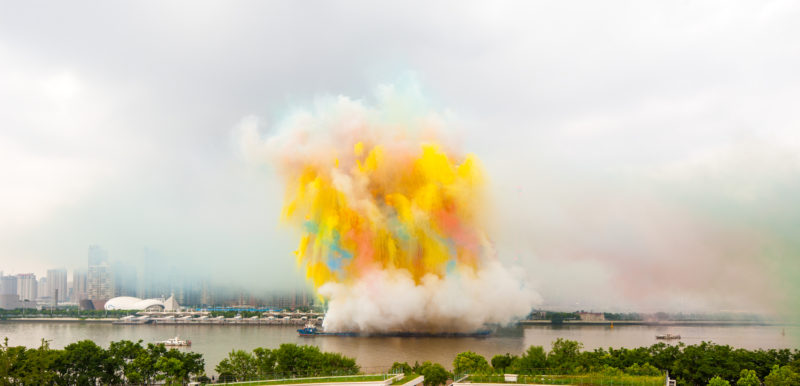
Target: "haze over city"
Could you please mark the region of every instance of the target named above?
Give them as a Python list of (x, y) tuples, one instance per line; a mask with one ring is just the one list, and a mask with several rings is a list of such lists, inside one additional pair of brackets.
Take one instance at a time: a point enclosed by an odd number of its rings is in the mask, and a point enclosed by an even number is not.
[(295, 114), (316, 110), (344, 96), (363, 106), (376, 106), (387, 87), (411, 96), (448, 121), (447, 144), (479, 157), (486, 178), (488, 217), (482, 226), (503, 266), (522, 274), (541, 299), (539, 307), (564, 310), (708, 312), (727, 311), (790, 315), (800, 307), (798, 251), (800, 144), (798, 101), (800, 54), (800, 6), (790, 1), (728, 3), (723, 9), (704, 2), (630, 5), (624, 13), (606, 3), (541, 2), (487, 7), (482, 3), (426, 4), (422, 14), (418, 4), (363, 2), (347, 8), (323, 2), (310, 9), (294, 3), (226, 4), (173, 3), (169, 9), (154, 9), (148, 4), (53, 3), (46, 12), (29, 3), (6, 4), (0, 15), (0, 224), (0, 270), (5, 274), (35, 273), (40, 278), (53, 268), (86, 269), (89, 245), (99, 245), (122, 267), (156, 266), (179, 273), (185, 282), (207, 281), (260, 293), (308, 288), (294, 257), (300, 231), (281, 222), (285, 186), (279, 166), (248, 157), (249, 139), (272, 139)]

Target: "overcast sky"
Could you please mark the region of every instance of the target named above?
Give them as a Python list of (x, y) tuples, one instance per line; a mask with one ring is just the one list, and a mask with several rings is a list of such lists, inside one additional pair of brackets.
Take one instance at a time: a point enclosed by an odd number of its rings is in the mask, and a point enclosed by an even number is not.
[(0, 271), (43, 273), (49, 267), (84, 268), (89, 244), (101, 244), (114, 259), (135, 263), (149, 247), (163, 256), (163, 264), (203, 275), (217, 274), (259, 287), (284, 287), (303, 282), (291, 256), (298, 234), (279, 223), (283, 188), (272, 167), (247, 164), (239, 152), (237, 127), (247, 116), (257, 116), (265, 136), (292, 109), (307, 107), (321, 96), (345, 95), (370, 104), (377, 86), (415, 79), (433, 104), (457, 118), (456, 134), (464, 150), (482, 159), (491, 183), (494, 220), (487, 227), (505, 263), (523, 266), (548, 306), (593, 309), (777, 311), (800, 307), (800, 160), (800, 4), (794, 1), (552, 2), (60, 2), (48, 2), (3, 2), (0, 8)]

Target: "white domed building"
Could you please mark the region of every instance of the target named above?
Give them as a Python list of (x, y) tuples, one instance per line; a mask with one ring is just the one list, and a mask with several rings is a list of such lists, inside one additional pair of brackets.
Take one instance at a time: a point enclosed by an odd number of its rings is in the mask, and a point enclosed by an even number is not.
[(167, 299), (141, 299), (136, 297), (122, 296), (113, 298), (107, 301), (104, 306), (105, 310), (120, 310), (153, 311), (178, 311), (180, 307), (176, 300), (175, 302), (174, 296), (171, 296)]

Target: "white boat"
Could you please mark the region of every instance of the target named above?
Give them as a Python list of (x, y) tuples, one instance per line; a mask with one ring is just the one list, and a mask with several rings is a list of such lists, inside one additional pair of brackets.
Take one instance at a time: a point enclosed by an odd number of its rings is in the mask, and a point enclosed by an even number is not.
[(179, 337), (175, 336), (177, 337), (166, 339), (168, 340), (161, 341), (157, 343), (163, 344), (166, 346), (191, 346), (191, 341), (189, 340), (183, 340), (179, 339)]
[(656, 335), (656, 339), (665, 340), (669, 340), (676, 339), (680, 340), (681, 338), (681, 336), (680, 335), (670, 334), (665, 334), (663, 335)]

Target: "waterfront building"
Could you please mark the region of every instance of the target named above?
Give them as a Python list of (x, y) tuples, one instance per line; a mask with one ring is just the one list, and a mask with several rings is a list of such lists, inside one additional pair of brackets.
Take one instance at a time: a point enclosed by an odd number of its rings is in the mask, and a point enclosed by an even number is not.
[(604, 313), (582, 312), (578, 312), (581, 321), (605, 321)]
[(148, 311), (179, 311), (180, 306), (172, 295), (167, 299), (143, 299), (135, 297), (123, 296), (113, 298), (107, 301), (104, 306), (104, 309), (109, 310), (125, 310)]
[(31, 273), (26, 273), (22, 274), (17, 274), (17, 294), (21, 301), (34, 301), (37, 299), (38, 289), (38, 283), (35, 274)]
[(60, 300), (62, 302), (67, 301), (67, 269), (51, 269), (47, 271), (47, 282), (46, 286), (47, 290), (47, 297), (53, 298), (54, 305), (57, 305)]
[(111, 268), (109, 264), (107, 252), (99, 246), (94, 245), (89, 247), (88, 256), (87, 291), (87, 298), (92, 301), (95, 309), (102, 309), (106, 301), (113, 297), (113, 292)]

